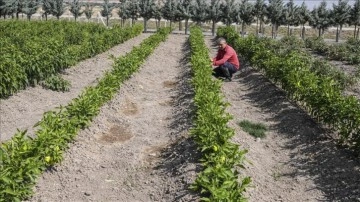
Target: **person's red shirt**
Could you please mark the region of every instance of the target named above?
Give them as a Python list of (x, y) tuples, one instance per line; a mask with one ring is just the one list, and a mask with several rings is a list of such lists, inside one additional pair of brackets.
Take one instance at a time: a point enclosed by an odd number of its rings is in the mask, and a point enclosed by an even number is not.
[(214, 66), (219, 66), (225, 63), (226, 62), (233, 64), (238, 70), (240, 66), (239, 61), (237, 55), (235, 51), (231, 46), (227, 45), (226, 46), (224, 49), (219, 49), (216, 57), (214, 58), (213, 63)]

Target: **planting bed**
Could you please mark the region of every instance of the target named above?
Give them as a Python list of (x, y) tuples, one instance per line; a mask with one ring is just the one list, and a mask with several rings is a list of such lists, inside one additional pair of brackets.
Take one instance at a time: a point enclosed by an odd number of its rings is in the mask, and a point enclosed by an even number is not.
[(124, 55), (131, 50), (133, 46), (138, 44), (151, 34), (143, 34), (114, 47), (107, 51), (89, 59), (87, 59), (70, 68), (65, 70), (61, 76), (72, 83), (69, 92), (58, 92), (45, 89), (39, 85), (35, 87), (30, 87), (6, 99), (1, 100), (0, 105), (0, 112), (1, 116), (0, 121), (0, 141), (4, 141), (10, 139), (15, 133), (17, 129), (23, 130), (27, 129), (30, 135), (34, 135), (34, 128), (31, 127), (42, 118), (44, 112), (48, 111), (60, 105), (65, 105), (74, 98), (78, 96), (83, 89), (88, 86), (94, 86), (101, 77), (105, 71), (110, 70), (114, 61), (109, 57), (112, 55), (117, 56)]
[[(244, 196), (250, 201), (360, 201), (360, 162), (353, 152), (339, 147), (330, 137), (332, 133), (324, 129), (299, 107), (288, 99), (284, 93), (260, 73), (250, 68), (245, 69), (231, 82), (219, 84), (210, 77), (211, 71), (201, 71), (201, 67), (210, 68), (201, 33), (189, 40), (185, 35), (170, 35), (146, 58), (166, 33), (141, 47), (132, 49), (151, 35), (143, 34), (66, 70), (61, 76), (72, 82), (70, 92), (61, 93), (43, 89), (39, 86), (21, 91), (17, 94), (0, 102), (1, 118), (0, 127), (1, 141), (9, 140), (17, 128), (28, 129), (31, 136), (36, 133), (31, 127), (42, 118), (42, 130), (36, 132), (38, 138), (34, 140), (15, 141), (15, 146), (2, 147), (1, 154), (6, 161), (0, 163), (0, 194), (10, 199), (13, 194), (24, 199), (31, 194), (28, 189), (33, 185), (32, 177), (37, 176), (37, 169), (44, 171), (33, 189), (33, 196), (24, 201), (130, 201), (165, 201), (199, 201), (207, 199), (214, 201), (245, 201)], [(265, 125), (265, 138), (256, 138), (243, 131), (238, 122), (244, 120)], [(43, 117), (44, 112), (51, 110), (60, 105), (66, 105), (72, 100), (72, 104), (58, 114), (47, 114)], [(212, 56), (217, 52), (212, 37), (205, 37), (205, 42)], [(114, 61), (108, 55), (121, 56), (133, 49), (132, 53)], [(14, 187), (9, 176), (20, 180)], [(35, 171), (26, 171), (33, 169), (30, 160), (36, 163)], [(111, 75), (103, 73), (113, 68)], [(213, 125), (214, 120), (222, 123)], [(88, 90), (78, 97), (84, 89)], [(25, 173), (35, 174), (29, 177)], [(232, 117), (227, 116), (227, 111)]]
[[(284, 91), (280, 90), (261, 74), (249, 67), (247, 68), (231, 82), (224, 83), (222, 89), (227, 101), (232, 105), (227, 110), (235, 117), (229, 125), (237, 130), (232, 142), (238, 143), (249, 150), (247, 157), (249, 161), (244, 172), (252, 178), (253, 188), (248, 188), (249, 201), (351, 201), (357, 201), (360, 197), (360, 191), (359, 187), (360, 181), (360, 162), (358, 158), (344, 150), (338, 148), (325, 130), (321, 128), (302, 110), (296, 104), (289, 102)], [(248, 120), (265, 124), (268, 128), (265, 139), (255, 138), (246, 133), (238, 126), (238, 121)], [(213, 44), (213, 38), (207, 36), (207, 43), (213, 55), (217, 52)]]
[(190, 113), (191, 91), (188, 83), (189, 75), (188, 71), (182, 62), (184, 57), (182, 49), (186, 41), (186, 36), (171, 35), (165, 43), (161, 44), (142, 66), (140, 70), (122, 86), (120, 92), (107, 104), (101, 108), (101, 112), (94, 120), (89, 128), (80, 132), (75, 142), (66, 153), (63, 163), (52, 170), (45, 173), (36, 187), (36, 193), (30, 201), (190, 201), (194, 196), (185, 188), (196, 178), (195, 148), (187, 136), (191, 121)]

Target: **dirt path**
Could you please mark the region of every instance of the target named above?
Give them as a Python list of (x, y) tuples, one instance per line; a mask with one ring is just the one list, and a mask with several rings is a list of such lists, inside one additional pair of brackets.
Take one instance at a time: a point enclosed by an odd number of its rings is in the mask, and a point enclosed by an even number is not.
[(125, 202), (150, 201), (190, 201), (195, 197), (185, 189), (194, 180), (198, 166), (194, 163), (197, 159), (194, 144), (186, 138), (192, 121), (190, 115), (192, 93), (188, 82), (190, 75), (187, 68), (182, 64), (183, 58), (183, 50), (186, 39), (184, 35), (170, 35), (167, 41), (159, 46), (142, 67), (132, 78), (125, 82), (120, 91), (113, 100), (101, 108), (101, 112), (94, 120), (89, 128), (81, 131), (75, 142), (66, 153), (63, 163), (52, 170), (47, 171), (39, 181), (35, 191), (36, 193), (30, 201), (121, 201)]
[[(301, 201), (360, 201), (360, 161), (344, 151), (337, 149), (335, 145), (308, 115), (287, 100), (285, 94), (260, 74), (248, 68), (239, 77), (230, 82), (224, 83), (222, 89), (226, 99), (231, 105), (227, 110), (235, 117), (230, 124), (237, 131), (233, 140), (249, 150), (247, 157), (252, 164), (248, 164), (245, 174), (252, 177), (254, 187), (247, 190), (251, 201), (271, 202), (276, 201), (296, 202)], [(244, 119), (267, 125), (269, 129), (264, 139), (257, 139), (244, 132), (237, 124)], [(207, 37), (207, 45), (212, 46), (211, 37)], [(213, 47), (211, 51), (213, 55), (217, 52)]]
[(109, 50), (94, 57), (85, 60), (70, 68), (65, 70), (65, 71), (62, 77), (71, 82), (71, 87), (69, 92), (57, 92), (44, 89), (40, 86), (30, 87), (5, 100), (0, 100), (0, 141), (9, 140), (15, 133), (17, 128), (23, 130), (28, 129), (30, 135), (34, 133), (33, 125), (41, 119), (44, 112), (51, 110), (61, 105), (65, 105), (74, 98), (77, 97), (86, 86), (97, 84), (97, 79), (101, 77), (105, 71), (111, 69), (113, 62), (109, 57), (111, 55), (117, 56), (125, 54), (131, 50), (132, 46), (140, 44), (143, 39), (147, 38), (151, 34), (141, 34), (141, 35), (127, 41), (114, 47)]

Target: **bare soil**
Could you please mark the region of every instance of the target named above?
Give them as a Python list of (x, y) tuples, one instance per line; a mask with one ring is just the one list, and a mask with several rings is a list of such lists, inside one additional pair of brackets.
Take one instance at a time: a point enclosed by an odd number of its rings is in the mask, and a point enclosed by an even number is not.
[[(288, 101), (285, 93), (270, 82), (262, 75), (249, 67), (241, 71), (232, 82), (224, 83), (222, 89), (226, 99), (231, 105), (227, 110), (234, 118), (229, 125), (234, 128), (236, 133), (233, 141), (248, 149), (246, 170), (242, 170), (243, 174), (251, 177), (253, 187), (248, 189), (249, 201), (271, 202), (276, 201), (296, 202), (301, 201), (360, 201), (360, 160), (344, 149), (339, 148), (330, 137), (330, 135), (315, 122), (302, 110), (294, 104)], [(253, 137), (243, 131), (237, 123), (242, 120), (249, 120), (255, 123), (264, 123), (268, 128), (265, 138), (261, 139)], [(212, 55), (217, 54), (212, 37), (206, 37)]]
[(112, 55), (117, 56), (124, 55), (131, 50), (134, 45), (140, 44), (143, 39), (147, 38), (151, 34), (141, 34), (141, 35), (127, 41), (114, 47), (109, 50), (94, 57), (85, 60), (72, 67), (67, 69), (63, 72), (62, 77), (71, 82), (71, 87), (69, 92), (58, 92), (44, 89), (39, 85), (34, 87), (30, 87), (21, 91), (7, 99), (0, 100), (0, 141), (4, 141), (9, 139), (16, 133), (17, 129), (24, 130), (28, 130), (28, 135), (33, 135), (34, 131), (33, 127), (35, 123), (41, 120), (43, 113), (61, 105), (65, 105), (70, 101), (78, 96), (85, 87), (89, 86), (96, 85), (98, 80), (103, 74), (107, 70), (111, 69), (113, 61), (110, 57)]
[(188, 186), (194, 181), (199, 169), (198, 159), (199, 155), (193, 142), (188, 137), (188, 131), (191, 126), (192, 118), (192, 101), (193, 93), (189, 85), (190, 74), (185, 59), (187, 37), (183, 35), (170, 35), (167, 41), (161, 44), (143, 65), (141, 69), (123, 84), (118, 94), (108, 103), (102, 107), (100, 113), (93, 121), (90, 127), (80, 132), (75, 141), (65, 155), (63, 162), (43, 174), (35, 189), (35, 195), (28, 201), (122, 201), (134, 202), (141, 201), (145, 202), (154, 201), (198, 201), (198, 196), (188, 190)]

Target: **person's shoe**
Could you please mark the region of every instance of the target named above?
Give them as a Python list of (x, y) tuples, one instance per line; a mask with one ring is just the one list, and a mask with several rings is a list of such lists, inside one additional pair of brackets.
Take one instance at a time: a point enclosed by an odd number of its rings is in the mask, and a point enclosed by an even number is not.
[(223, 80), (225, 82), (231, 82), (232, 81), (231, 77), (228, 77)]

